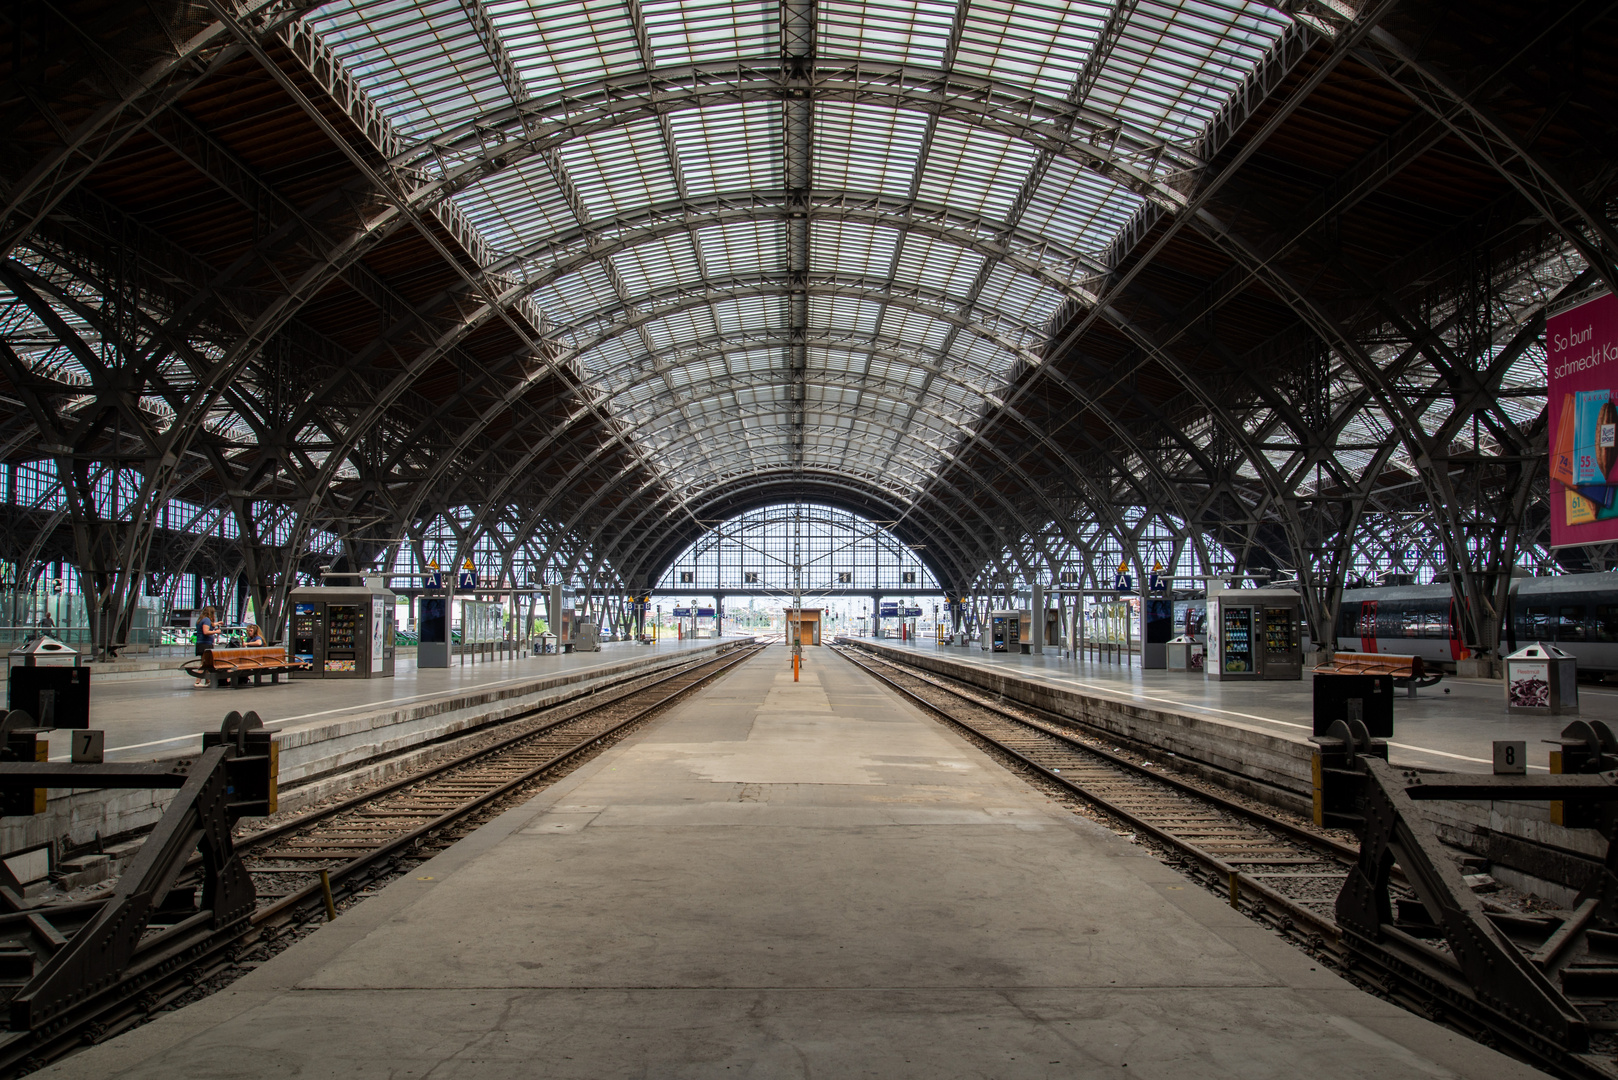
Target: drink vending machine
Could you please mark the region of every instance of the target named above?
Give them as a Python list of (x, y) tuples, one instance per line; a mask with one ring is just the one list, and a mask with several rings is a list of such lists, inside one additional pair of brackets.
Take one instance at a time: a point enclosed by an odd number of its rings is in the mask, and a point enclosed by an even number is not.
[(396, 595), (383, 587), (362, 586), (293, 588), (288, 597), (289, 614), (288, 655), (311, 663), (310, 669), (291, 673), (291, 678), (374, 678), (394, 676), (395, 661), (394, 618)]
[(1208, 678), (1224, 680), (1236, 679), (1299, 680), (1302, 674), (1301, 597), (1294, 591), (1273, 589), (1210, 590), (1207, 599), (1207, 654), (1204, 670)]
[(991, 652), (1020, 652), (1020, 628), (1024, 612), (1017, 610), (996, 610), (989, 613), (986, 644)]

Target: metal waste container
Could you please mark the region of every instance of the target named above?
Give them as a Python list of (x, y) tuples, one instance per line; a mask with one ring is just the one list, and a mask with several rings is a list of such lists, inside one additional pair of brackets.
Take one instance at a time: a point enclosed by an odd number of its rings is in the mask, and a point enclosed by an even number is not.
[(7, 704), (9, 710), (22, 710), (34, 718), (37, 728), (85, 729), (89, 727), (89, 696), (91, 671), (79, 664), (80, 657), (77, 651), (48, 635), (43, 635), (9, 653)]
[(1166, 670), (1185, 672), (1202, 672), (1205, 655), (1205, 646), (1190, 636), (1182, 635), (1172, 639), (1166, 643)]
[(1544, 642), (1534, 642), (1505, 657), (1505, 690), (1509, 713), (1523, 713), (1541, 715), (1577, 715), (1579, 710), (1576, 658), (1565, 651)]

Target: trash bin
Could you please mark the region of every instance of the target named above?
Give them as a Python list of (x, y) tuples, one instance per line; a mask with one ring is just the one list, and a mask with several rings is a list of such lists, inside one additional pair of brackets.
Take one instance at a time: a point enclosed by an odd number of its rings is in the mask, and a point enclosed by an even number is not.
[(1204, 663), (1205, 645), (1191, 637), (1183, 635), (1175, 638), (1166, 643), (1166, 670), (1187, 672), (1202, 672)]
[(47, 635), (42, 636), (10, 652), (7, 694), (7, 708), (27, 712), (39, 728), (85, 729), (89, 727), (89, 693), (91, 674), (90, 669), (80, 666), (78, 651)]
[(1393, 734), (1393, 678), (1389, 675), (1348, 674), (1316, 672), (1313, 677), (1313, 736), (1325, 736), (1335, 721), (1361, 720), (1372, 738), (1390, 739)]
[(1579, 711), (1576, 658), (1565, 651), (1544, 642), (1534, 642), (1505, 657), (1505, 688), (1508, 712), (1538, 715), (1576, 715)]

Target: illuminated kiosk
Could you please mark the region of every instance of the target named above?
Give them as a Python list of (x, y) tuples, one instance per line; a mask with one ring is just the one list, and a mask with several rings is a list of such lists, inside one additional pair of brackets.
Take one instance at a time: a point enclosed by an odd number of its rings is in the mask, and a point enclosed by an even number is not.
[(290, 678), (381, 678), (395, 675), (395, 593), (379, 585), (301, 587), (291, 590), (288, 599), (290, 631), (287, 637), (289, 656), (310, 662), (310, 669), (290, 673)]

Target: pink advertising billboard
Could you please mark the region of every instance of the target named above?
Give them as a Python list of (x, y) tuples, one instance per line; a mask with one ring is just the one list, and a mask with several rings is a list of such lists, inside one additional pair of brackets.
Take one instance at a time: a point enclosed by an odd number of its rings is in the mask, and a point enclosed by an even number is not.
[(1550, 446), (1552, 546), (1569, 546), (1618, 540), (1618, 297), (1605, 293), (1547, 317), (1548, 423)]

